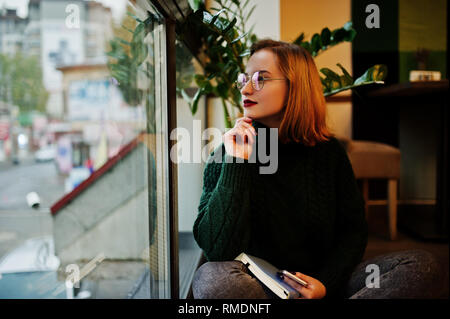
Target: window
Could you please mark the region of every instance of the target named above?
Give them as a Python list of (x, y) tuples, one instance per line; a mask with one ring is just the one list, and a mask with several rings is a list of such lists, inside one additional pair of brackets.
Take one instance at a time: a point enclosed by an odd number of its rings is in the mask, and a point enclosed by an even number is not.
[[(65, 8), (71, 1), (45, 2), (46, 10), (36, 10), (30, 22), (42, 25), (40, 46), (35, 53), (25, 52), (12, 56), (0, 52), (0, 179), (12, 182), (0, 185), (0, 298), (171, 298), (170, 236), (172, 231), (170, 227), (171, 187), (168, 137), (166, 25), (164, 19), (149, 2), (143, 7), (135, 7), (130, 1), (120, 22), (111, 32), (112, 36), (96, 43), (98, 47), (89, 52), (99, 52), (98, 56), (85, 56), (88, 40), (83, 34), (83, 28), (67, 30)], [(91, 6), (84, 3), (81, 12), (97, 9), (96, 16), (109, 20), (111, 12), (102, 5)], [(32, 85), (26, 100), (11, 90), (26, 90), (28, 82)], [(82, 19), (81, 26), (90, 22)], [(53, 44), (65, 43), (63, 47)]]

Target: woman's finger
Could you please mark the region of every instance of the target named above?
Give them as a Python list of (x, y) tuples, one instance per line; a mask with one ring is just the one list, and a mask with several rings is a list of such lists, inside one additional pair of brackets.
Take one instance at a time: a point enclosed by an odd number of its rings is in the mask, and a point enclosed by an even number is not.
[(307, 283), (309, 283), (313, 282), (312, 278), (311, 277), (304, 274), (300, 272), (290, 272), (294, 275), (301, 279)]
[(240, 125), (240, 127), (244, 127), (250, 129), (252, 131), (253, 135), (257, 136), (256, 135), (256, 131), (254, 127), (250, 124), (245, 122), (241, 122)]
[(236, 124), (241, 122), (250, 123), (253, 121), (251, 118), (247, 117), (240, 117), (242, 118), (238, 118), (236, 121)]
[(249, 143), (253, 144), (255, 142), (254, 135), (255, 137), (254, 133), (250, 127), (246, 128), (248, 127), (241, 126), (239, 129), (242, 134), (247, 137)]
[(245, 129), (241, 127), (236, 127), (238, 128), (235, 128), (229, 133), (236, 137), (236, 141), (239, 142), (245, 142), (245, 138), (246, 132), (245, 134)]
[(254, 144), (255, 140), (253, 133), (250, 129), (247, 129), (243, 127), (238, 127), (240, 128), (236, 128), (232, 134), (232, 135), (236, 136), (236, 142), (241, 142), (245, 143)]
[(293, 280), (285, 276), (283, 280), (290, 286), (299, 292), (303, 297), (308, 298), (309, 298), (309, 292), (307, 288), (305, 287), (304, 287)]
[(255, 140), (254, 139), (253, 131), (252, 133), (251, 129), (245, 129), (246, 134), (248, 138), (248, 141), (250, 144), (254, 144)]

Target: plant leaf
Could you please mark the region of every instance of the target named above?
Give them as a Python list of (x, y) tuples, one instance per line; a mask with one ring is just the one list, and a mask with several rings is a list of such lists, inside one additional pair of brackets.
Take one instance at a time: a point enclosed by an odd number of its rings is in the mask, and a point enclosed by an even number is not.
[(140, 23), (144, 22), (142, 20), (132, 13), (128, 11), (126, 14), (131, 17), (138, 22)]
[[(226, 11), (226, 9), (223, 9), (221, 10), (214, 15), (209, 23), (209, 25), (213, 26), (213, 24), (214, 26), (217, 20), (218, 22), (218, 19), (221, 13)], [(219, 25), (215, 25), (218, 27), (220, 27), (220, 23)]]
[(201, 88), (199, 88), (194, 96), (194, 97), (192, 101), (192, 107), (191, 111), (193, 115), (195, 115), (197, 111), (198, 107), (198, 104), (201, 97), (203, 93), (203, 89)]
[(348, 21), (348, 22), (344, 24), (343, 29), (348, 30), (346, 31), (350, 31), (351, 30), (353, 25), (352, 22), (353, 21)]
[(305, 49), (306, 49), (311, 55), (313, 51), (309, 42), (302, 42), (300, 45)]
[(339, 63), (337, 65), (342, 71), (344, 75), (340, 77), (341, 81), (341, 85), (343, 86), (347, 86), (353, 84), (353, 79), (351, 76), (343, 66)]
[(244, 52), (239, 55), (239, 57), (244, 57), (250, 55), (251, 51), (250, 53), (250, 49), (246, 49)]
[(330, 69), (328, 68), (321, 68), (320, 71), (322, 73), (328, 78), (334, 81), (340, 81), (339, 75)]
[(239, 41), (243, 38), (248, 35), (249, 32), (245, 32), (247, 33), (244, 33), (239, 36), (230, 43), (233, 44)]
[(304, 36), (304, 32), (302, 32), (293, 42), (294, 44), (301, 45), (302, 41), (303, 42), (305, 34)]
[(222, 32), (222, 35), (226, 35), (228, 31), (232, 29), (235, 25), (237, 23), (237, 19), (235, 16), (230, 23), (229, 21), (229, 23)]
[(188, 2), (191, 8), (194, 12), (198, 10), (199, 9), (201, 4), (202, 4), (202, 0), (188, 0)]
[(180, 91), (179, 92), (185, 101), (188, 102), (189, 105), (192, 111), (191, 103), (192, 105), (192, 100), (189, 96), (184, 89), (178, 89), (178, 88), (176, 89)]
[(355, 88), (361, 86), (373, 84), (384, 84), (384, 80), (387, 75), (387, 67), (384, 65), (374, 65), (374, 66), (366, 70), (363, 75), (356, 79), (351, 85), (336, 87), (329, 86), (324, 89), (324, 96), (330, 96), (346, 90)]
[(329, 28), (324, 28), (321, 33), (321, 37), (322, 47), (325, 47), (329, 45), (331, 41), (331, 30), (330, 32)]

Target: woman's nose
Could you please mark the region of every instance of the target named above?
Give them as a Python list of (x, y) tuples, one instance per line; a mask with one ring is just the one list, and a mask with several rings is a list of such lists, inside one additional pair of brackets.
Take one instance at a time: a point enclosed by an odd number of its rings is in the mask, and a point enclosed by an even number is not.
[(253, 87), (251, 83), (251, 81), (248, 81), (241, 90), (242, 91), (240, 91), (242, 95), (249, 95), (253, 93)]

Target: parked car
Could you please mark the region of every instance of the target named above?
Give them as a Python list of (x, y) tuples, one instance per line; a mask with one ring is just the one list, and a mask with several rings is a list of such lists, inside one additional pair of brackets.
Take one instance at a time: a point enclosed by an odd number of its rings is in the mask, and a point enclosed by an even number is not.
[(66, 290), (64, 282), (58, 281), (57, 276), (57, 270), (60, 264), (59, 260), (54, 254), (54, 245), (52, 236), (43, 236), (29, 239), (19, 246), (0, 258), (0, 299), (34, 299), (47, 298), (66, 299)]
[(55, 145), (46, 145), (35, 152), (34, 157), (36, 162), (43, 162), (52, 161), (55, 159), (57, 150)]

